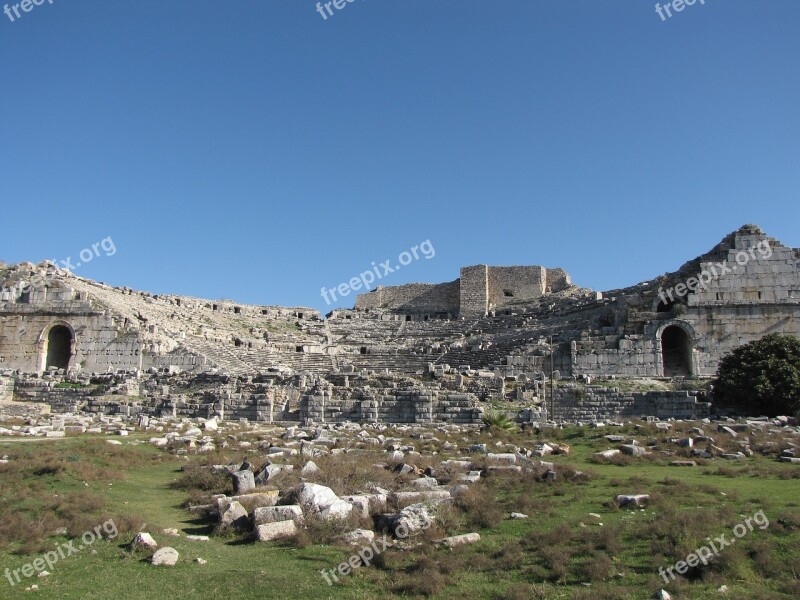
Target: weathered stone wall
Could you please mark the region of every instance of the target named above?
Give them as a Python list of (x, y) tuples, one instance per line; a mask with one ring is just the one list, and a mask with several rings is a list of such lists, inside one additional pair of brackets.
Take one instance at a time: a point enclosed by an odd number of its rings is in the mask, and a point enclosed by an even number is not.
[(586, 422), (628, 419), (652, 416), (664, 419), (672, 418), (683, 419), (699, 419), (707, 417), (710, 413), (710, 404), (697, 397), (700, 392), (675, 391), (625, 392), (615, 388), (607, 388), (591, 386), (580, 388), (576, 385), (560, 387), (556, 390), (555, 419), (562, 421), (581, 421)]
[(547, 293), (556, 292), (566, 289), (572, 285), (572, 280), (568, 273), (564, 270), (560, 268), (556, 268), (554, 269), (545, 269), (546, 273), (546, 288), (545, 290)]
[[(773, 332), (800, 336), (800, 249), (786, 248), (750, 224), (724, 238), (712, 251), (684, 264), (679, 270), (628, 288), (591, 295), (577, 288), (553, 295), (571, 284), (564, 270), (538, 267), (463, 267), (460, 280), (443, 284), (414, 284), (384, 288), (358, 297), (354, 311), (337, 311), (336, 318), (321, 322), (315, 310), (241, 305), (237, 303), (152, 294), (93, 282), (70, 275), (57, 275), (42, 286), (27, 290), (22, 283), (40, 271), (52, 272), (53, 266), (24, 264), (0, 268), (0, 372), (41, 372), (45, 367), (49, 332), (60, 325), (72, 332), (68, 367), (84, 373), (157, 369), (174, 373), (188, 371), (240, 375), (287, 371), (330, 374), (350, 366), (360, 372), (421, 374), (428, 363), (467, 366), (500, 374), (538, 374), (549, 370), (547, 341), (553, 335), (558, 345), (554, 365), (563, 377), (581, 375), (637, 377), (670, 376), (713, 376), (721, 357), (738, 346)], [(671, 306), (659, 298), (666, 292), (706, 274), (703, 287), (678, 298), (680, 302)]]
[(561, 371), (565, 375), (575, 375), (639, 377), (651, 377), (660, 376), (657, 360), (658, 352), (654, 333), (651, 337), (637, 336), (626, 339), (616, 335), (605, 336), (601, 339), (583, 339), (572, 342), (572, 358), (569, 370)]
[(789, 301), (800, 302), (800, 271), (797, 266), (800, 259), (796, 250), (782, 245), (762, 233), (744, 232), (734, 236), (732, 247), (721, 250), (719, 260), (701, 262), (698, 275), (705, 273), (703, 287), (696, 287), (697, 291), (687, 294), (687, 305), (692, 306), (719, 306), (727, 304), (756, 304), (779, 303)]
[(86, 407), (89, 402), (94, 399), (89, 390), (77, 388), (56, 388), (54, 382), (36, 381), (23, 382), (16, 382), (14, 400), (21, 402), (43, 403), (49, 405), (54, 413), (77, 412), (81, 409)]
[(545, 294), (561, 291), (571, 285), (571, 281), (567, 273), (562, 269), (549, 269), (539, 266), (514, 266), (510, 267), (488, 267), (488, 309), (504, 306), (512, 302), (539, 298)]
[[(125, 324), (116, 322), (110, 314), (95, 307), (86, 293), (65, 285), (44, 285), (44, 278), (37, 279), (34, 273), (30, 279), (23, 277), (0, 290), (0, 368), (30, 372), (44, 371), (51, 329), (61, 326), (68, 328), (71, 341), (68, 369), (92, 372), (105, 372), (111, 370), (132, 370), (141, 368), (141, 339), (134, 333), (126, 330)], [(31, 282), (38, 281), (38, 286)]]
[(477, 400), (472, 394), (441, 394), (437, 391), (426, 392), (412, 391), (396, 391), (392, 394), (383, 394), (365, 399), (331, 400), (330, 394), (326, 392), (305, 395), (301, 401), (299, 417), (302, 422), (311, 421), (318, 423), (333, 423), (345, 421), (392, 423), (436, 423), (441, 422), (467, 424), (477, 424), (481, 422), (484, 410), (478, 406)]
[(174, 351), (166, 354), (161, 354), (144, 351), (142, 357), (142, 369), (146, 370), (151, 368), (155, 368), (160, 370), (167, 369), (182, 371), (192, 371), (202, 369), (207, 363), (205, 357), (190, 353)]
[(720, 360), (738, 346), (757, 340), (769, 333), (779, 333), (800, 338), (800, 303), (790, 304), (783, 304), (750, 306), (746, 305), (716, 307), (713, 311), (708, 309), (693, 311), (683, 317), (692, 327), (695, 333), (695, 345), (694, 350), (697, 374), (703, 376), (714, 376)]
[(108, 315), (97, 313), (87, 309), (80, 312), (71, 308), (59, 309), (52, 307), (45, 311), (29, 305), (6, 305), (0, 308), (0, 347), (0, 368), (38, 373), (44, 369), (48, 346), (48, 336), (51, 329), (57, 326), (66, 326), (72, 333), (73, 339), (69, 369), (79, 368), (85, 372), (103, 372), (118, 370), (135, 370), (141, 368), (141, 341), (136, 334), (118, 333), (118, 327)]
[(386, 308), (410, 314), (426, 314), (432, 317), (438, 315), (455, 317), (459, 310), (459, 284), (458, 280), (442, 284), (410, 284), (388, 287), (379, 287), (366, 294), (357, 295), (355, 307), (360, 310)]
[(14, 391), (14, 385), (15, 383), (13, 379), (0, 377), (0, 403), (13, 401)]
[(485, 264), (476, 266), (464, 267), (460, 269), (460, 316), (469, 318), (481, 317), (486, 314), (488, 307), (488, 268)]
[(546, 286), (546, 270), (540, 266), (513, 266), (511, 267), (488, 267), (488, 309), (502, 306), (515, 300), (537, 298), (544, 294)]
[[(620, 318), (618, 327), (578, 332), (572, 348), (572, 374), (661, 377), (665, 375), (663, 344), (664, 334), (670, 328), (680, 328), (689, 339), (690, 370), (686, 376), (714, 376), (722, 357), (741, 345), (757, 340), (769, 333), (800, 336), (800, 251), (782, 245), (753, 226), (746, 226), (727, 237), (709, 253), (683, 266), (680, 271), (666, 276), (652, 286), (650, 300), (638, 299), (643, 305), (640, 312), (629, 311)], [(655, 312), (671, 302), (678, 303), (662, 312)]]

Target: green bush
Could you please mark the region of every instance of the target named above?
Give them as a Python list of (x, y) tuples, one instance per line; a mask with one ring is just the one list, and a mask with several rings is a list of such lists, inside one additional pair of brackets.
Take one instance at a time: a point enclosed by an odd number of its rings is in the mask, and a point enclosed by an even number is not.
[(800, 409), (800, 340), (792, 336), (770, 334), (760, 339), (737, 348), (731, 353), (724, 357), (720, 363), (715, 384), (715, 402), (719, 405), (736, 409), (752, 414), (764, 414), (771, 416), (797, 414)]
[(517, 424), (509, 418), (506, 414), (493, 411), (483, 417), (483, 422), (489, 432), (493, 431), (516, 432), (518, 429)]

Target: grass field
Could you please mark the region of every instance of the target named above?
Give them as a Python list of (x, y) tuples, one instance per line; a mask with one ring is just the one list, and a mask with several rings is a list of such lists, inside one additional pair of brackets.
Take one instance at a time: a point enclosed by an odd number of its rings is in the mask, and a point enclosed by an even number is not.
[[(532, 447), (546, 439), (570, 446), (569, 454), (546, 457), (555, 464), (556, 482), (545, 483), (537, 471), (524, 476), (492, 474), (474, 485), (465, 499), (441, 511), (436, 531), (380, 555), (370, 567), (360, 568), (330, 587), (318, 571), (334, 568), (355, 551), (344, 546), (301, 543), (257, 543), (245, 535), (214, 535), (213, 524), (183, 509), (190, 492), (175, 485), (185, 464), (258, 459), (254, 450), (225, 450), (212, 455), (177, 456), (174, 451), (153, 448), (132, 436), (120, 446), (110, 446), (103, 437), (68, 437), (62, 440), (27, 443), (0, 440), (0, 456), (8, 455), (9, 462), (0, 466), (0, 569), (13, 571), (112, 518), (120, 535), (98, 541), (56, 562), (46, 578), (30, 577), (12, 587), (7, 576), (0, 580), (0, 598), (23, 597), (30, 585), (38, 584), (37, 598), (179, 598), (380, 598), (389, 596), (455, 598), (648, 598), (661, 587), (677, 598), (800, 598), (800, 466), (778, 463), (771, 452), (785, 443), (777, 434), (750, 434), (753, 447), (770, 448), (741, 461), (701, 460), (698, 467), (671, 467), (668, 461), (683, 458), (681, 449), (665, 441), (665, 435), (646, 427), (636, 430), (628, 425), (622, 434), (618, 428), (564, 430), (475, 436), (469, 441)], [(759, 510), (769, 519), (769, 526), (748, 532), (709, 563), (666, 585), (657, 568), (671, 566), (707, 542), (706, 538), (727, 533)], [(352, 491), (363, 478), (347, 473), (387, 460), (384, 451), (374, 450), (319, 463), (337, 493)], [(657, 443), (648, 457), (629, 458), (610, 464), (596, 463), (592, 453), (615, 447), (602, 437), (610, 432)], [(149, 553), (133, 553), (126, 547), (137, 531), (149, 531), (161, 546), (173, 546), (181, 555), (175, 567), (154, 567), (147, 562)], [(478, 531), (481, 541), (452, 550), (430, 544), (431, 537)], [(611, 500), (618, 494), (651, 494), (651, 503), (643, 509), (619, 509)], [(436, 466), (445, 454), (424, 454), (426, 464)], [(210, 541), (188, 541), (185, 534), (211, 535)], [(178, 528), (183, 536), (173, 538), (162, 533), (164, 528)], [(526, 513), (529, 519), (509, 520), (511, 511)], [(722, 439), (715, 433), (717, 445), (741, 442)], [(51, 535), (58, 527), (66, 527), (67, 534)], [(716, 590), (724, 584), (729, 589), (724, 596)]]

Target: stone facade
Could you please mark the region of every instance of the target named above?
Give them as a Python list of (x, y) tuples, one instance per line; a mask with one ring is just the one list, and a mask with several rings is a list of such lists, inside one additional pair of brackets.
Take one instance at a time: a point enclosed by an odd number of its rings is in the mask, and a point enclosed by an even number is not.
[(727, 237), (707, 254), (686, 264), (678, 271), (632, 288), (604, 293), (614, 299), (602, 318), (604, 327), (588, 330), (571, 340), (571, 374), (637, 376), (713, 376), (722, 357), (737, 347), (773, 332), (800, 336), (800, 250), (786, 247), (753, 226), (745, 226)]
[(710, 415), (710, 405), (698, 392), (675, 391), (624, 392), (616, 388), (605, 388), (594, 386), (581, 387), (559, 387), (556, 392), (556, 419), (562, 421), (574, 421), (589, 422), (611, 420), (622, 420), (648, 417), (685, 419), (690, 420), (702, 419)]
[(4, 403), (12, 401), (14, 397), (15, 381), (11, 378), (0, 377), (0, 403)]
[(380, 287), (366, 294), (357, 295), (355, 307), (359, 310), (391, 309), (395, 312), (412, 317), (419, 316), (431, 318), (455, 318), (459, 311), (459, 288), (458, 281), (442, 284), (409, 284), (391, 287)]
[[(82, 386), (99, 385), (111, 400), (93, 397), (85, 403), (113, 411), (114, 402), (131, 405), (125, 398), (146, 398), (148, 410), (190, 414), (208, 412), (264, 421), (373, 419), (391, 422), (475, 420), (479, 403), (503, 395), (506, 381), (517, 382), (521, 400), (535, 396), (537, 383), (554, 368), (557, 378), (660, 377), (711, 377), (722, 357), (736, 347), (774, 332), (800, 336), (800, 251), (781, 244), (750, 224), (727, 236), (709, 252), (660, 277), (627, 288), (600, 293), (576, 287), (563, 270), (538, 267), (463, 267), (458, 280), (442, 284), (415, 284), (379, 289), (358, 297), (354, 310), (335, 310), (324, 321), (316, 310), (300, 307), (254, 306), (116, 288), (57, 271), (52, 263), (0, 266), (0, 375), (15, 385), (18, 399), (49, 396), (69, 404), (79, 393), (53, 387), (65, 378)], [(647, 402), (627, 397), (615, 400), (637, 412)], [(186, 392), (160, 390), (179, 381)], [(27, 373), (41, 381), (27, 382)], [(25, 285), (35, 279), (43, 285)]]
[(460, 315), (469, 318), (481, 317), (486, 315), (488, 307), (488, 267), (485, 265), (476, 265), (478, 266), (462, 267), (460, 274)]
[(397, 424), (431, 424), (440, 423), (471, 424), (480, 423), (483, 416), (483, 409), (478, 406), (475, 397), (468, 394), (441, 394), (437, 391), (423, 390), (409, 390), (377, 395), (373, 397), (340, 402), (333, 400), (330, 392), (319, 392), (309, 394), (303, 398), (299, 415), (301, 422), (326, 423), (334, 423), (346, 421)]
[(90, 303), (87, 294), (67, 287), (48, 286), (24, 292), (22, 286), (13, 286), (0, 296), (0, 319), (0, 368), (19, 370), (26, 372), (40, 372), (52, 365), (87, 371), (133, 370), (142, 368), (142, 344), (140, 338), (106, 312)]
[(409, 316), (409, 320), (464, 317), (471, 318), (485, 316), (489, 311), (517, 302), (539, 298), (546, 294), (567, 289), (572, 285), (567, 273), (561, 269), (549, 269), (539, 266), (492, 267), (485, 265), (462, 267), (459, 280), (443, 284), (409, 284), (391, 287), (380, 287), (368, 293), (357, 296), (355, 306), (357, 310), (369, 310), (382, 309)]

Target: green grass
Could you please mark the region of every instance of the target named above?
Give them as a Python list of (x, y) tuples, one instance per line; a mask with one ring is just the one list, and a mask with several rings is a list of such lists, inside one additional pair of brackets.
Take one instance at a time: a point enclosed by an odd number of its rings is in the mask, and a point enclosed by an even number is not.
[[(569, 429), (541, 434), (501, 432), (470, 436), (470, 442), (512, 441), (527, 448), (546, 440), (570, 445), (570, 454), (545, 458), (556, 463), (557, 481), (551, 485), (532, 478), (491, 476), (477, 488), (475, 502), (452, 513), (448, 533), (481, 532), (478, 544), (452, 550), (438, 549), (426, 544), (409, 551), (387, 550), (375, 566), (359, 569), (330, 588), (319, 573), (347, 559), (351, 550), (321, 545), (257, 544), (234, 537), (212, 537), (210, 542), (194, 542), (161, 534), (163, 528), (177, 528), (183, 533), (210, 534), (211, 526), (181, 508), (188, 494), (174, 485), (186, 460), (146, 445), (133, 445), (137, 435), (125, 440), (122, 448), (105, 444), (105, 439), (84, 436), (43, 443), (0, 443), (0, 454), (31, 461), (31, 471), (10, 476), (0, 469), (0, 495), (5, 505), (20, 511), (24, 502), (49, 502), (51, 496), (86, 491), (104, 501), (97, 515), (130, 515), (161, 544), (176, 547), (181, 559), (174, 568), (155, 568), (125, 548), (133, 533), (101, 541), (57, 563), (46, 579), (31, 578), (13, 588), (0, 578), (0, 598), (15, 597), (29, 584), (38, 584), (38, 598), (144, 598), (167, 596), (190, 598), (336, 598), (431, 597), (448, 599), (481, 598), (646, 598), (663, 586), (676, 598), (720, 597), (715, 590), (724, 583), (731, 589), (727, 598), (794, 598), (799, 592), (796, 557), (800, 547), (800, 484), (797, 466), (776, 463), (771, 457), (757, 456), (737, 465), (718, 460), (693, 468), (669, 467), (668, 461), (681, 456), (633, 460), (625, 466), (591, 463), (592, 453), (614, 446), (602, 437), (619, 429)], [(770, 518), (770, 528), (753, 531), (739, 541), (740, 547), (724, 550), (719, 562), (699, 580), (665, 585), (658, 575), (657, 566), (671, 566), (701, 544), (705, 536), (731, 532), (729, 528), (760, 509)], [(619, 493), (650, 493), (655, 501), (646, 510), (616, 510), (608, 502)], [(20, 568), (39, 554), (20, 554), (18, 544), (0, 549), (1, 568)], [(503, 515), (515, 510), (530, 515), (529, 520), (497, 520), (484, 510), (488, 505)], [(640, 439), (669, 437), (645, 427), (624, 430)], [(570, 467), (589, 474), (586, 481), (569, 478)], [(66, 538), (47, 538), (45, 548), (52, 548)], [(44, 474), (32, 475), (35, 463), (49, 467)], [(117, 469), (118, 477), (106, 479), (104, 469)], [(461, 433), (449, 439), (464, 446)], [(589, 513), (600, 514), (603, 527)], [(203, 461), (210, 457), (192, 456), (191, 461)]]

